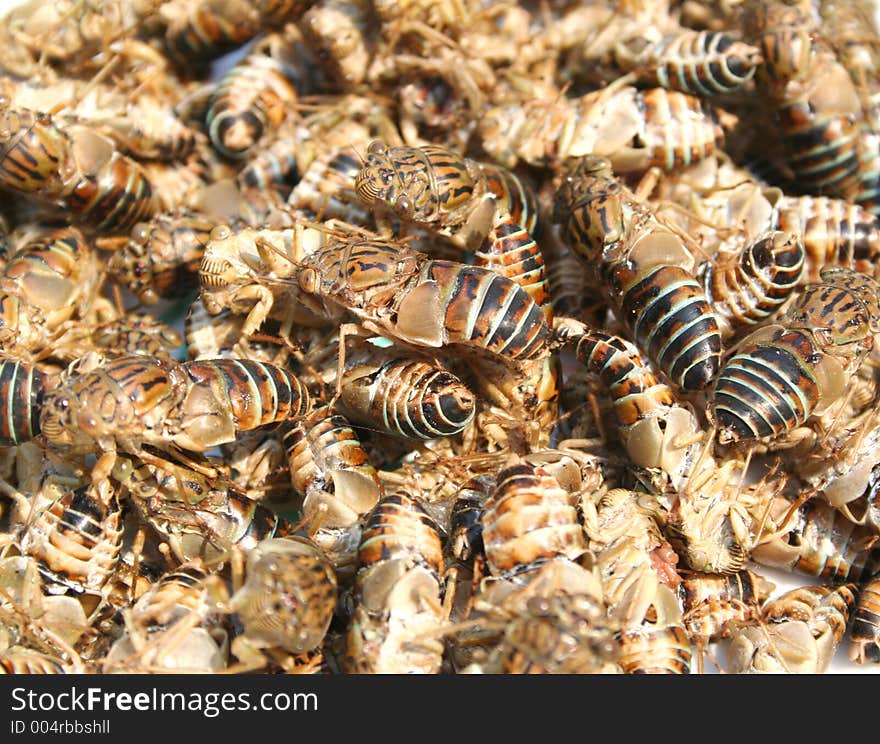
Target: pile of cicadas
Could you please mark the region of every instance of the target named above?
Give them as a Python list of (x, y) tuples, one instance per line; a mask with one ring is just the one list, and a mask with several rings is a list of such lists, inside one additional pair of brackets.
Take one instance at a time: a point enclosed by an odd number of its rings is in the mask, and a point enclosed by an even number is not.
[[(824, 672), (838, 650), (859, 664), (880, 663), (880, 411), (877, 344), (880, 324), (880, 36), (862, 0), (599, 0), (588, 2), (321, 0), (32, 0), (0, 22), (0, 670), (8, 672), (591, 673)], [(762, 565), (803, 575), (803, 587), (781, 594), (760, 573)]]

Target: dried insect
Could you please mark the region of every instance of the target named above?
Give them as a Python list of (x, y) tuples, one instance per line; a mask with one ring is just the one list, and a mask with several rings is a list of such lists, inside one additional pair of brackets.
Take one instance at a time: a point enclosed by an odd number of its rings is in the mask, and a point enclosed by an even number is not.
[(841, 512), (826, 504), (813, 499), (796, 508), (787, 499), (779, 498), (772, 501), (769, 508), (770, 516), (764, 525), (769, 535), (759, 537), (750, 556), (756, 563), (779, 568), (836, 583), (855, 582), (872, 577), (880, 567), (880, 549), (876, 548), (877, 535), (873, 530), (854, 524), (845, 518)]
[(358, 570), (354, 593), (355, 608), (348, 628), (345, 667), (349, 673), (438, 673), (441, 667), (443, 647), (438, 637), (431, 636), (438, 630), (443, 619), (440, 578), (443, 573), (443, 552), (437, 525), (407, 496), (397, 492), (382, 499), (371, 514), (363, 531), (358, 552)]
[(23, 358), (29, 358), (56, 353), (64, 359), (65, 331), (75, 331), (75, 323), (84, 321), (96, 300), (102, 278), (98, 259), (79, 229), (73, 227), (54, 230), (26, 244), (9, 257), (0, 275), (0, 347), (5, 353)]
[(822, 283), (807, 286), (796, 303), (781, 316), (777, 324), (762, 327), (744, 340), (736, 353), (728, 359), (716, 379), (711, 406), (712, 417), (719, 424), (719, 441), (725, 443), (777, 436), (805, 422), (813, 412), (832, 403), (841, 396), (849, 379), (872, 348), (877, 316), (876, 311), (880, 289), (873, 280), (849, 269), (826, 267), (821, 271)]
[(493, 575), (508, 577), (531, 571), (541, 563), (559, 556), (574, 560), (586, 552), (586, 545), (572, 495), (562, 487), (554, 476), (541, 467), (522, 462), (509, 465), (499, 472), (496, 483), (489, 494), (483, 507), (482, 522), (483, 539), (487, 561)]
[(880, 232), (871, 214), (859, 206), (837, 198), (785, 195), (778, 203), (777, 229), (799, 235), (806, 251), (806, 269), (803, 276), (803, 282), (815, 282), (819, 280), (821, 269), (826, 266), (842, 266), (873, 276), (880, 254)]
[(674, 383), (686, 390), (700, 390), (713, 379), (720, 365), (721, 339), (717, 321), (705, 293), (693, 275), (694, 260), (679, 236), (665, 227), (613, 176), (609, 162), (602, 158), (586, 158), (568, 175), (557, 192), (553, 220), (563, 224), (563, 232), (576, 252), (593, 267), (598, 284), (603, 287), (615, 311), (631, 332), (637, 344)]
[(245, 582), (230, 598), (229, 607), (237, 616), (243, 627), (243, 634), (236, 637), (232, 645), (232, 651), (244, 665), (259, 664), (264, 649), (279, 649), (294, 654), (303, 654), (319, 646), (331, 622), (337, 599), (337, 581), (332, 567), (320, 549), (308, 539), (297, 537), (281, 537), (262, 541), (248, 553)]
[(712, 641), (730, 637), (735, 628), (750, 624), (760, 618), (760, 608), (774, 590), (776, 586), (750, 570), (744, 570), (733, 574), (716, 574), (695, 575), (683, 579), (678, 590), (684, 611), (683, 622), (688, 634), (695, 643), (705, 645)]
[(351, 525), (375, 506), (382, 493), (382, 487), (377, 474), (353, 429), (344, 416), (330, 412), (329, 407), (320, 406), (285, 433), (284, 440), (290, 463), (291, 476), (295, 490), (304, 498), (303, 511), (306, 518), (316, 518), (319, 511), (321, 524), (330, 528)]
[(189, 672), (218, 673), (226, 667), (227, 632), (218, 625), (217, 603), (208, 573), (200, 562), (184, 565), (163, 575), (133, 607), (124, 611), (126, 631), (113, 645), (102, 662), (103, 672), (108, 673), (114, 671), (148, 673)]
[(800, 240), (794, 234), (778, 231), (773, 231), (762, 235), (744, 247), (738, 256), (709, 262), (703, 278), (707, 296), (718, 319), (722, 337), (726, 339), (743, 327), (757, 325), (773, 315), (792, 296), (802, 277), (805, 265), (805, 250)]
[(636, 347), (625, 339), (578, 326), (570, 319), (562, 319), (556, 330), (574, 352), (580, 362), (599, 377), (610, 392), (618, 425), (619, 436), (633, 464), (639, 467), (660, 468), (679, 486), (687, 478), (701, 450), (701, 429), (693, 411), (677, 401), (671, 389), (661, 382)]
[(282, 369), (257, 362), (230, 359), (177, 363), (162, 359), (138, 355), (113, 359), (100, 365), (100, 359), (86, 359), (68, 374), (58, 387), (44, 395), (40, 424), (41, 434), (52, 447), (71, 453), (93, 452), (96, 447), (104, 453), (92, 476), (98, 479), (112, 468), (117, 448), (128, 453), (143, 456), (143, 444), (151, 444), (161, 449), (178, 448), (199, 452), (235, 439), (238, 432), (307, 415), (311, 408), (309, 394), (296, 377)]
[(49, 114), (11, 106), (4, 100), (0, 109), (4, 135), (0, 141), (0, 185), (14, 191), (36, 196), (47, 202), (63, 205), (73, 213), (74, 219), (96, 230), (129, 228), (138, 222), (148, 218), (158, 209), (149, 179), (139, 165), (116, 150), (112, 142), (90, 127), (79, 125), (58, 125)]
[(850, 660), (860, 664), (867, 662), (876, 663), (880, 660), (880, 624), (878, 624), (880, 596), (880, 579), (872, 577), (862, 585), (859, 592), (858, 599), (852, 618), (852, 624), (850, 634)]
[(727, 671), (731, 673), (796, 673), (817, 674), (826, 671), (837, 648), (842, 641), (855, 600), (857, 589), (856, 584), (844, 584), (839, 586), (807, 586), (787, 592), (764, 606), (760, 623), (756, 626), (748, 626), (734, 635), (729, 646)]
[(430, 439), (458, 434), (470, 424), (474, 417), (476, 402), (475, 396), (455, 374), (434, 364), (389, 350), (382, 350), (365, 343), (361, 353), (351, 354), (346, 350), (346, 364), (338, 385), (339, 395), (335, 406), (352, 422), (394, 435), (415, 439)]
[(688, 94), (656, 88), (645, 91), (614, 85), (572, 100), (558, 93), (547, 98), (533, 97), (488, 108), (479, 119), (478, 130), (483, 147), (495, 160), (508, 168), (514, 168), (519, 161), (536, 166), (552, 166), (591, 155), (607, 157), (617, 173), (644, 172), (653, 166), (672, 171), (694, 164), (710, 156), (720, 148), (725, 135), (718, 114), (708, 103)]
[(3, 358), (0, 362), (0, 399), (2, 403), (0, 419), (0, 445), (5, 446), (16, 445), (32, 440), (40, 433), (40, 413), (42, 409), (44, 394), (47, 388), (47, 377), (39, 368), (23, 362)]
[(286, 60), (283, 48), (271, 54), (265, 44), (228, 71), (218, 84), (209, 101), (205, 122), (213, 146), (226, 157), (237, 159), (248, 158), (263, 139), (280, 130), (286, 119), (291, 116), (298, 99), (297, 84), (302, 77), (295, 68), (295, 60)]
[(615, 62), (625, 71), (633, 71), (638, 82), (703, 97), (730, 93), (746, 84), (753, 77), (761, 59), (758, 48), (738, 40), (727, 33), (686, 29), (664, 37), (655, 43), (639, 38), (628, 40), (614, 49)]
[(448, 261), (429, 259), (427, 255), (410, 250), (402, 244), (385, 241), (356, 239), (339, 242), (309, 255), (301, 261), (297, 278), (300, 288), (322, 303), (324, 317), (338, 317), (340, 307), (361, 318), (362, 325), (382, 335), (420, 346), (439, 347), (453, 344), (482, 349), (510, 362), (543, 358), (548, 354), (549, 329), (539, 308), (517, 284), (493, 271)]

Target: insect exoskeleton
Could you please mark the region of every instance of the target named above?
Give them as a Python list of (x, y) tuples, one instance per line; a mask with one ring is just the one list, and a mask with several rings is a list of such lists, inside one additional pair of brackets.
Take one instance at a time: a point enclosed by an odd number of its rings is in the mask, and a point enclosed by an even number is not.
[(335, 406), (353, 423), (367, 426), (396, 436), (425, 440), (458, 434), (466, 428), (474, 418), (476, 397), (455, 374), (435, 364), (389, 349), (379, 349), (367, 343), (353, 354), (348, 351), (353, 345), (348, 343), (346, 351), (346, 365), (339, 384), (339, 395)]
[(877, 325), (877, 306), (880, 288), (872, 279), (849, 269), (826, 267), (821, 272), (822, 282), (804, 288), (797, 302), (789, 307), (776, 324), (763, 327), (743, 340), (736, 353), (726, 361), (716, 380), (711, 405), (711, 413), (719, 428), (719, 441), (725, 443), (774, 437), (801, 425), (815, 412), (820, 412), (842, 396), (849, 380), (873, 346)]
[(220, 616), (217, 606), (217, 597), (212, 589), (209, 574), (200, 561), (183, 565), (164, 574), (132, 607), (125, 610), (126, 630), (113, 645), (101, 663), (103, 673), (167, 673), (171, 671), (197, 673), (218, 673), (225, 668), (228, 644), (228, 634), (219, 624)]
[(878, 536), (871, 527), (854, 524), (838, 510), (823, 502), (813, 499), (798, 507), (785, 498), (776, 498), (768, 506), (770, 518), (765, 521), (764, 529), (769, 536), (759, 535), (755, 546), (750, 555), (751, 559), (757, 563), (837, 583), (858, 582), (873, 577), (880, 569), (880, 550), (875, 545)]
[(449, 261), (431, 260), (427, 255), (410, 250), (401, 243), (356, 238), (330, 245), (305, 257), (300, 263), (297, 278), (300, 288), (319, 302), (325, 316), (338, 317), (340, 310), (348, 310), (361, 319), (363, 324), (381, 335), (418, 346), (443, 347), (454, 344), (491, 353), (513, 363), (548, 356), (550, 331), (540, 309), (522, 288), (512, 281), (490, 270)]
[(764, 605), (759, 622), (739, 630), (732, 638), (728, 649), (727, 668), (728, 673), (785, 673), (818, 674), (826, 671), (836, 650), (843, 639), (857, 595), (857, 585), (852, 583), (835, 586), (827, 585), (808, 586), (792, 590)]
[(358, 552), (358, 570), (354, 593), (355, 606), (348, 630), (345, 668), (349, 673), (438, 673), (441, 667), (443, 647), (438, 630), (443, 618), (440, 580), (444, 566), (442, 545), (437, 526), (415, 502), (401, 492), (384, 497), (372, 512), (363, 531)]
[(256, 648), (278, 647), (295, 654), (307, 652), (317, 647), (323, 639), (330, 624), (337, 601), (337, 582), (333, 569), (323, 552), (309, 539), (298, 537), (281, 537), (262, 541), (248, 554), (245, 582), (230, 599), (230, 609), (236, 613), (244, 628), (244, 633), (233, 644), (233, 651), (238, 655), (238, 644), (243, 643)]
[(561, 319), (555, 330), (573, 349), (579, 361), (599, 377), (610, 392), (618, 425), (619, 436), (633, 464), (639, 467), (663, 469), (677, 485), (690, 473), (690, 469), (700, 451), (700, 426), (692, 409), (678, 401), (670, 387), (659, 380), (651, 366), (635, 346), (625, 339), (594, 330), (568, 319)]
[(647, 42), (641, 37), (615, 47), (615, 60), (622, 69), (634, 72), (639, 82), (704, 97), (729, 93), (745, 85), (754, 75), (761, 58), (759, 48), (745, 43), (726, 33), (685, 29), (677, 33), (665, 36), (655, 43)]
[(119, 238), (98, 238), (97, 247), (113, 251), (107, 262), (108, 276), (127, 288), (147, 305), (155, 305), (161, 298), (177, 299), (197, 285), (199, 269), (210, 234), (216, 224), (207, 217), (185, 209), (159, 214), (149, 221), (136, 224), (132, 229), (129, 239)]
[(215, 315), (226, 308), (247, 315), (240, 334), (246, 337), (255, 333), (270, 316), (312, 325), (321, 324), (321, 319), (312, 314), (298, 302), (299, 288), (290, 279), (296, 272), (300, 261), (310, 254), (320, 250), (327, 241), (326, 233), (304, 223), (284, 230), (246, 228), (235, 230), (226, 225), (217, 226), (210, 234), (199, 269), (202, 302), (209, 313)]
[(678, 589), (684, 612), (683, 621), (689, 636), (697, 643), (704, 645), (730, 636), (737, 627), (751, 623), (759, 618), (761, 607), (775, 589), (775, 585), (749, 569), (732, 574), (714, 574), (694, 575), (684, 578)]
[(694, 259), (680, 236), (666, 227), (613, 176), (609, 160), (589, 156), (579, 162), (561, 184), (556, 195), (553, 220), (563, 225), (563, 232), (576, 252), (593, 267), (596, 280), (603, 288), (615, 312), (631, 333), (636, 343), (674, 383), (686, 390), (701, 390), (713, 379), (720, 365), (721, 341), (718, 322), (704, 291), (694, 277)]
[(589, 547), (595, 554), (609, 615), (620, 624), (620, 656), (618, 662), (625, 673), (689, 673), (691, 654), (690, 642), (684, 628), (675, 590), (681, 580), (676, 569), (678, 558), (663, 536), (655, 520), (661, 509), (651, 496), (622, 489), (613, 489), (583, 504), (586, 532), (590, 539)]
[(47, 377), (38, 367), (12, 359), (1, 359), (0, 364), (0, 401), (2, 401), (0, 420), (0, 445), (5, 446), (16, 445), (32, 440), (40, 433), (40, 416), (43, 398), (48, 382)]
[(523, 462), (513, 462), (498, 473), (497, 480), (485, 502), (482, 515), (483, 535), (486, 557), (491, 573), (496, 576), (509, 577), (532, 570), (542, 562), (561, 556), (574, 561), (586, 552), (587, 548), (582, 526), (579, 521), (573, 495), (561, 486), (556, 478), (542, 467)]
[(53, 230), (25, 244), (11, 255), (0, 273), (0, 347), (6, 353), (24, 358), (54, 352), (64, 358), (64, 333), (73, 326), (69, 321), (83, 321), (95, 302), (103, 276), (98, 259), (80, 230), (74, 227)]
[(743, 327), (754, 326), (765, 321), (784, 305), (800, 283), (805, 267), (805, 252), (803, 244), (794, 234), (778, 231), (763, 234), (743, 247), (740, 253), (724, 263), (709, 262), (704, 277), (706, 293), (718, 320), (722, 338), (727, 339)]
[(120, 449), (138, 455), (143, 444), (151, 444), (161, 449), (170, 445), (197, 452), (234, 440), (238, 432), (307, 415), (312, 406), (308, 392), (291, 373), (268, 364), (231, 359), (178, 363), (159, 358), (137, 355), (113, 359), (102, 364), (100, 358), (84, 358), (66, 377), (60, 385), (45, 395), (40, 422), (42, 435), (51, 446), (72, 452), (92, 452), (96, 444), (107, 453)]
[(23, 525), (18, 541), (23, 554), (32, 556), (38, 563), (47, 583), (71, 589), (75, 593), (100, 594), (113, 573), (119, 559), (123, 536), (122, 521), (122, 506), (113, 486), (107, 481), (100, 484), (66, 483), (64, 478), (50, 476), (46, 477), (31, 501), (31, 513)]
[(298, 97), (296, 68), (281, 53), (271, 54), (264, 48), (253, 52), (227, 72), (218, 84), (210, 99), (205, 122), (212, 145), (225, 157), (236, 159), (248, 158), (262, 140), (279, 131), (287, 118), (292, 116)]
[(880, 662), (880, 579), (872, 577), (865, 583), (861, 587), (853, 616), (850, 634), (850, 659), (860, 664), (867, 662), (874, 663)]
[(872, 214), (859, 206), (838, 198), (806, 195), (802, 196), (784, 195), (778, 204), (776, 228), (798, 235), (803, 243), (806, 253), (806, 265), (802, 281), (808, 283), (820, 281), (820, 270), (826, 266), (840, 266), (853, 269), (872, 276), (880, 258), (880, 231)]

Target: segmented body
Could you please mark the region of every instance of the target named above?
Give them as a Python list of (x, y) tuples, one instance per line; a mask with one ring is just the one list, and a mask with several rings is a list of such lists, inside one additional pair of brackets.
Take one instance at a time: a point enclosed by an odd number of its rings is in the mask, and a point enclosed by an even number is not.
[(283, 61), (261, 53), (254, 53), (230, 70), (219, 83), (211, 99), (206, 116), (206, 124), (212, 144), (224, 156), (236, 159), (247, 158), (261, 140), (266, 136), (278, 130), (291, 113), (298, 99), (294, 73)]
[(485, 502), (482, 516), (483, 538), (488, 565), (493, 575), (508, 577), (529, 571), (542, 562), (561, 556), (574, 560), (586, 551), (585, 540), (570, 493), (561, 487), (556, 478), (542, 468), (525, 463), (520, 463), (505, 468), (498, 474), (497, 481)]
[(837, 586), (807, 586), (789, 591), (764, 606), (760, 625), (746, 627), (734, 635), (729, 648), (727, 671), (733, 673), (797, 673), (818, 674), (826, 671), (836, 650), (843, 638), (855, 601), (857, 589), (856, 584), (844, 584)]
[(709, 574), (684, 578), (678, 589), (684, 611), (683, 621), (689, 635), (695, 641), (703, 644), (729, 637), (736, 627), (749, 624), (760, 617), (761, 606), (769, 596), (774, 586), (751, 571), (745, 570), (733, 574), (717, 575)]
[(302, 261), (298, 277), (299, 286), (307, 293), (346, 309), (381, 329), (380, 333), (418, 345), (436, 347), (457, 344), (485, 350), (512, 361), (536, 359), (546, 355), (549, 330), (540, 309), (517, 284), (489, 270), (448, 261), (432, 260), (399, 244), (369, 240), (353, 240), (312, 253)]
[(828, 404), (842, 394), (845, 383), (872, 348), (879, 288), (872, 279), (848, 269), (826, 268), (821, 272), (822, 283), (807, 286), (796, 303), (779, 320), (779, 325), (766, 327), (749, 336), (736, 354), (730, 357), (717, 377), (712, 403), (712, 411), (721, 428), (721, 441), (736, 441), (776, 436), (805, 422), (816, 408), (823, 396)]
[[(856, 582), (873, 576), (880, 566), (880, 551), (873, 547), (877, 536), (870, 528), (857, 525), (845, 518), (841, 512), (827, 504), (813, 500), (801, 506), (787, 522), (779, 525), (780, 535), (755, 546), (750, 557), (756, 562), (837, 583)], [(786, 500), (773, 508), (786, 514), (790, 505)]]
[(860, 206), (833, 197), (794, 196), (785, 194), (778, 204), (777, 229), (798, 235), (803, 243), (806, 253), (806, 267), (803, 276), (803, 282), (817, 282), (819, 278), (821, 269), (826, 266), (837, 266), (846, 267), (873, 276), (880, 251), (880, 233), (872, 215)]
[(374, 350), (346, 366), (340, 385), (340, 396), (336, 406), (354, 423), (369, 426), (394, 435), (414, 439), (430, 439), (457, 434), (467, 427), (474, 417), (476, 404), (475, 396), (456, 375), (429, 362)]
[(199, 268), (214, 222), (205, 217), (187, 210), (159, 214), (148, 222), (136, 224), (132, 229), (130, 238), (121, 245), (107, 245), (115, 249), (107, 263), (109, 276), (125, 286), (146, 304), (153, 305), (161, 298), (176, 299), (196, 286)]
[(23, 554), (32, 556), (36, 560), (46, 581), (71, 589), (76, 593), (100, 593), (112, 576), (119, 560), (123, 537), (122, 518), (122, 507), (115, 494), (104, 486), (81, 486), (73, 488), (49, 484), (45, 483), (33, 500), (34, 515), (24, 527), (19, 542)]
[(705, 277), (706, 293), (719, 320), (722, 335), (728, 337), (741, 327), (757, 325), (775, 313), (791, 296), (800, 282), (805, 266), (805, 252), (803, 244), (794, 234), (775, 231), (763, 235), (743, 248), (741, 253), (727, 265), (709, 264)]
[(350, 526), (375, 506), (383, 492), (377, 473), (357, 435), (346, 418), (323, 405), (293, 426), (284, 436), (294, 490), (304, 499), (302, 507), (305, 518), (316, 517), (321, 509), (321, 525), (330, 528)]
[(854, 613), (850, 635), (850, 659), (860, 664), (867, 662), (872, 663), (880, 663), (880, 579), (871, 578), (861, 587)]
[(42, 433), (51, 445), (74, 451), (90, 451), (96, 442), (105, 450), (118, 443), (121, 449), (137, 454), (142, 442), (151, 443), (161, 448), (171, 444), (195, 451), (204, 451), (211, 447), (234, 440), (238, 432), (306, 415), (311, 405), (308, 392), (292, 374), (270, 365), (244, 360), (225, 359), (180, 363), (137, 355), (114, 359), (89, 371), (69, 375), (64, 382), (45, 397), (40, 421)]
[(703, 97), (729, 93), (741, 87), (754, 77), (755, 71), (761, 60), (758, 48), (740, 41), (725, 32), (686, 30), (667, 36), (643, 50), (634, 53), (627, 49), (628, 54), (616, 53), (617, 61), (627, 70), (632, 69), (640, 82)]
[(439, 673), (444, 648), (436, 634), (442, 618), (440, 605), (441, 593), (439, 578), (443, 573), (443, 552), (437, 526), (409, 497), (399, 493), (384, 497), (372, 512), (363, 531), (358, 552), (358, 571), (355, 586), (355, 609), (348, 629), (345, 665), (347, 671), (358, 673)]
[(556, 195), (553, 221), (563, 223), (563, 232), (576, 252), (593, 267), (615, 311), (631, 332), (636, 343), (672, 381), (686, 390), (699, 390), (710, 382), (720, 365), (721, 338), (717, 321), (705, 293), (693, 275), (693, 260), (678, 236), (664, 228), (612, 175), (608, 161), (600, 158), (588, 158), (580, 163), (562, 184)]
[(31, 440), (40, 433), (40, 416), (43, 398), (47, 385), (46, 375), (37, 368), (26, 363), (3, 358), (0, 362), (0, 399), (3, 403), (0, 409), (0, 445), (7, 446), (16, 445)]

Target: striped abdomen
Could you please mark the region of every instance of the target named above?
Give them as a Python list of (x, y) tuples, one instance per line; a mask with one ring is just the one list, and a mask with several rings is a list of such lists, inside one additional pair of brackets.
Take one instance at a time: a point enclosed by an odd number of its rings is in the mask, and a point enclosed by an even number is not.
[(135, 161), (115, 151), (110, 158), (93, 173), (84, 174), (66, 201), (67, 206), (76, 214), (78, 220), (97, 230), (124, 230), (152, 217), (158, 210), (158, 202), (154, 195), (152, 186), (146, 173)]
[(729, 442), (775, 436), (794, 428), (805, 422), (819, 402), (819, 387), (815, 374), (816, 347), (806, 333), (779, 328), (758, 341), (746, 345), (727, 360), (716, 380), (711, 406), (715, 421), (720, 428), (719, 440)]
[(871, 275), (880, 256), (880, 232), (871, 213), (859, 206), (837, 198), (805, 196), (784, 196), (779, 204), (776, 228), (800, 236), (806, 252), (806, 269), (803, 279), (804, 283), (819, 281), (819, 271), (826, 266), (843, 266)]
[(170, 22), (166, 30), (165, 43), (170, 54), (183, 66), (204, 65), (230, 51), (239, 47), (257, 35), (262, 28), (256, 5), (245, 0), (203, 0), (195, 3), (169, 3), (167, 8), (162, 8), (163, 15), (167, 15)]
[(536, 466), (522, 463), (505, 468), (499, 473), (497, 482), (485, 502), (482, 519), (484, 545), (489, 566), (493, 575), (509, 576), (535, 567), (539, 563), (561, 555), (573, 560), (587, 551), (586, 540), (570, 493), (561, 486), (555, 477)]
[(458, 434), (472, 421), (475, 413), (476, 398), (457, 376), (426, 361), (394, 357), (387, 359), (377, 351), (378, 363), (372, 364), (369, 359), (346, 370), (340, 384), (339, 408), (351, 421), (395, 435), (416, 439), (430, 439)]
[(59, 498), (46, 504), (43, 498), (36, 502), (38, 513), (27, 525), (21, 536), (21, 547), (24, 554), (31, 556), (39, 562), (41, 572), (50, 581), (70, 588), (77, 592), (99, 592), (110, 579), (118, 562), (122, 545), (122, 507), (115, 498), (105, 499), (95, 486), (84, 486), (73, 490), (65, 490)]
[(670, 265), (654, 265), (641, 270), (625, 264), (618, 264), (609, 269), (609, 285), (611, 296), (616, 300), (620, 317), (630, 329), (637, 344), (673, 382), (686, 390), (701, 390), (715, 377), (720, 364), (721, 337), (717, 321), (704, 291), (690, 273), (681, 267)]
[(206, 116), (206, 124), (212, 145), (224, 156), (236, 159), (246, 158), (250, 152), (266, 134), (279, 128), (297, 101), (297, 92), (283, 63), (269, 56), (257, 53), (251, 55), (230, 70), (220, 82), (211, 98)]
[(374, 142), (369, 145), (366, 161), (357, 176), (355, 186), (359, 198), (368, 205), (382, 205), (397, 212), (403, 219), (423, 223), (438, 223), (441, 227), (463, 222), (474, 196), (476, 184), (465, 159), (453, 150), (435, 145), (428, 145), (418, 148), (406, 146), (387, 148), (380, 142)]
[(0, 412), (0, 445), (5, 446), (17, 445), (32, 439), (40, 433), (40, 416), (46, 384), (46, 376), (39, 369), (23, 362), (4, 359), (0, 361), (0, 398), (3, 402)]
[(692, 165), (713, 154), (723, 143), (724, 133), (711, 106), (696, 97), (676, 91), (668, 91), (662, 88), (654, 88), (640, 93), (638, 97), (645, 118), (636, 145), (636, 150), (644, 150), (649, 165), (672, 170)]
[(359, 158), (348, 148), (323, 150), (309, 164), (299, 181), (293, 189), (288, 199), (289, 206), (297, 214), (301, 214), (310, 219), (340, 219), (351, 224), (366, 225), (371, 223), (371, 214), (368, 208), (358, 200), (358, 195), (355, 189), (356, 180), (362, 164)]
[(55, 125), (49, 115), (25, 109), (8, 109), (0, 109), (0, 122), (2, 129), (0, 140), (0, 184), (9, 189), (25, 193), (37, 193), (49, 199), (64, 198), (73, 187), (78, 169), (74, 154), (73, 143), (67, 132)]
[(815, 112), (809, 100), (797, 100), (784, 105), (777, 113), (784, 146), (787, 152), (787, 162), (794, 174), (798, 188), (809, 193), (844, 197), (852, 193), (857, 184), (860, 125), (853, 117), (843, 115), (821, 114)]
[(760, 608), (774, 587), (752, 571), (744, 570), (730, 574), (709, 574), (697, 575), (684, 579), (679, 587), (679, 594), (684, 612), (683, 623), (690, 637), (704, 644), (713, 641), (729, 637), (734, 627), (748, 624), (760, 616)]
[(428, 261), (421, 273), (421, 282), (435, 282), (439, 291), (439, 305), (444, 343), (459, 343), (480, 347), (513, 360), (536, 359), (546, 354), (549, 331), (544, 315), (525, 290), (509, 279), (487, 269), (446, 261)]
[(645, 55), (639, 55), (640, 64), (635, 71), (639, 82), (703, 97), (729, 93), (743, 85), (754, 76), (756, 68), (761, 60), (758, 48), (737, 40), (725, 33), (710, 31), (697, 31), (688, 29), (666, 37), (650, 47)]
[(378, 565), (386, 561), (400, 560), (409, 565), (426, 567), (434, 576), (442, 576), (444, 564), (443, 552), (439, 529), (435, 523), (414, 500), (401, 493), (395, 493), (383, 498), (373, 510), (363, 530), (358, 550), (358, 564), (361, 570)]
[(755, 562), (822, 579), (833, 583), (854, 582), (875, 575), (880, 567), (880, 549), (872, 547), (876, 539), (876, 534), (872, 529), (857, 525), (845, 518), (842, 513), (830, 505), (813, 500), (804, 504), (787, 524), (785, 531), (780, 537), (756, 546), (750, 556)]
[(552, 306), (550, 302), (543, 256), (537, 243), (528, 231), (515, 222), (513, 216), (507, 214), (502, 220), (496, 223), (483, 245), (475, 253), (473, 265), (484, 267), (510, 279), (524, 289), (535, 303), (549, 319), (552, 315)]
[(488, 479), (475, 477), (457, 491), (450, 513), (449, 534), (446, 545), (446, 552), (452, 560), (462, 563), (471, 563), (484, 552), (482, 518), (484, 505), (492, 484)]
[(624, 428), (631, 427), (640, 420), (661, 410), (675, 405), (674, 395), (668, 386), (660, 382), (635, 346), (624, 339), (594, 330), (575, 337), (575, 352), (580, 362), (600, 377), (610, 392), (618, 422)]
[(328, 508), (320, 524), (329, 528), (352, 525), (364, 514), (374, 507), (383, 493), (376, 469), (370, 462), (368, 455), (347, 419), (330, 411), (329, 407), (324, 406), (317, 409), (309, 416), (296, 423), (284, 436), (284, 444), (287, 451), (292, 485), (297, 494), (304, 497), (303, 512), (307, 519), (323, 504)]
[(854, 614), (851, 630), (851, 641), (850, 658), (857, 663), (880, 663), (880, 578), (872, 578), (862, 586)]
[(709, 265), (706, 277), (706, 293), (715, 312), (721, 322), (722, 335), (730, 336), (739, 328), (760, 323), (779, 309), (793, 293), (803, 274), (805, 263), (805, 251), (802, 243), (794, 234), (776, 231), (761, 236), (744, 247), (738, 256), (731, 256), (731, 260), (723, 265), (713, 263)]
[[(216, 359), (188, 362), (182, 365), (193, 389), (209, 389), (234, 422), (236, 432), (246, 431), (270, 424), (302, 417), (312, 408), (308, 389), (291, 373), (273, 365), (242, 359)], [(188, 406), (184, 401), (183, 408)]]
[(636, 628), (626, 628), (619, 633), (620, 655), (617, 661), (625, 674), (689, 674), (692, 654), (691, 644), (685, 629), (680, 625), (670, 625), (663, 627), (654, 627), (648, 623)]

